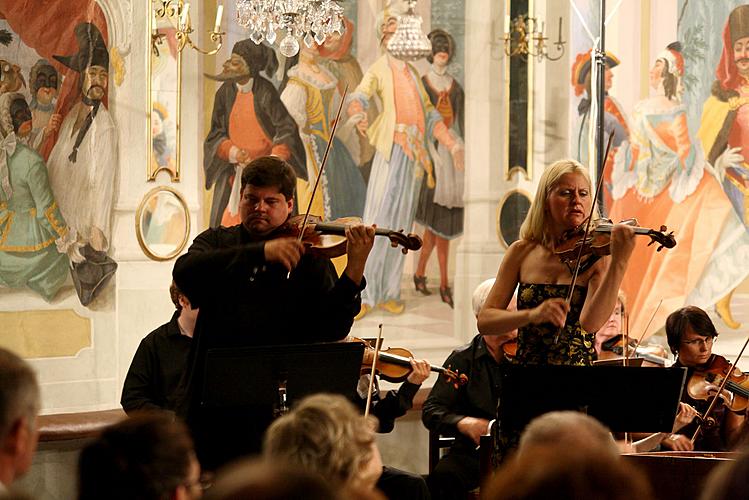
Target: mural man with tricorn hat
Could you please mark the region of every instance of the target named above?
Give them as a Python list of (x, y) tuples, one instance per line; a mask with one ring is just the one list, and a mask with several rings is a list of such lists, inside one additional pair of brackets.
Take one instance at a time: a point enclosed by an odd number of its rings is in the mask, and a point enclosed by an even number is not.
[(79, 48), (77, 53), (69, 55), (53, 55), (54, 59), (74, 71), (80, 73), (80, 93), (78, 99), (62, 121), (58, 138), (49, 156), (48, 164), (51, 187), (66, 221), (77, 232), (85, 261), (72, 267), (73, 282), (83, 305), (87, 305), (94, 298), (102, 286), (115, 271), (117, 265), (107, 254), (111, 237), (111, 213), (114, 196), (115, 175), (117, 167), (117, 131), (109, 112), (103, 102), (107, 92), (109, 71), (109, 53), (102, 34), (94, 24), (85, 22), (76, 25), (74, 32)]

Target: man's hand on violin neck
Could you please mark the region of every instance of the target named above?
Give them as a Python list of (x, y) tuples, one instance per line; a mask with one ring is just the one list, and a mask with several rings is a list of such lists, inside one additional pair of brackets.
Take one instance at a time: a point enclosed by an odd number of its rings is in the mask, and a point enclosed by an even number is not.
[(366, 261), (374, 243), (375, 231), (376, 225), (366, 226), (362, 224), (354, 224), (346, 227), (345, 232), (347, 243), (347, 264), (345, 272), (354, 283), (359, 284), (363, 276)]
[(266, 262), (270, 263), (275, 262), (279, 263), (290, 271), (296, 267), (305, 250), (303, 244), (295, 238), (280, 238), (266, 241), (264, 245), (264, 255)]

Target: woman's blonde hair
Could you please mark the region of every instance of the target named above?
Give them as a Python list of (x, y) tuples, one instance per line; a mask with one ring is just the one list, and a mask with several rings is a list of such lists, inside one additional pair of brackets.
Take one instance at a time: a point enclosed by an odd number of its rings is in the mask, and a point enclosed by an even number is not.
[[(591, 178), (586, 168), (576, 160), (570, 159), (562, 159), (555, 162), (545, 169), (540, 179), (536, 194), (529, 211), (520, 229), (520, 238), (537, 242), (547, 247), (551, 247), (553, 243), (547, 204), (548, 196), (558, 183), (563, 175), (573, 173), (581, 174), (586, 180), (588, 184), (591, 198), (593, 197)], [(593, 219), (598, 218), (598, 212), (595, 206), (595, 200), (592, 200), (594, 204)]]
[(359, 475), (373, 456), (372, 445), (374, 441), (375, 422), (373, 418), (364, 418), (353, 404), (340, 395), (318, 394), (303, 399), (291, 412), (275, 421), (269, 428), (264, 439), (263, 452), (266, 458), (275, 461), (279, 460), (292, 465), (298, 465), (307, 470), (318, 474), (340, 487), (355, 486)]

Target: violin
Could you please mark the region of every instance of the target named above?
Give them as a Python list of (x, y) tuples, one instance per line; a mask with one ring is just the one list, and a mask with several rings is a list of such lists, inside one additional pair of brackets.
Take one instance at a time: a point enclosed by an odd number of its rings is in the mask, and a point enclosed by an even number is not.
[(509, 362), (513, 362), (515, 358), (517, 350), (518, 343), (517, 342), (517, 337), (504, 343), (501, 347), (503, 356), (505, 360)]
[(728, 409), (734, 412), (744, 411), (749, 404), (749, 375), (735, 367), (728, 373), (731, 365), (726, 359), (716, 354), (706, 368), (695, 369), (687, 383), (687, 392), (692, 399), (708, 400), (716, 395), (720, 386), (726, 377), (729, 377), (724, 387), (718, 397)]
[[(411, 366), (409, 358), (414, 357), (408, 349), (392, 347), (391, 348), (380, 350), (375, 368), (378, 375), (383, 379), (390, 382), (403, 382), (413, 370)], [(465, 374), (461, 374), (448, 368), (432, 365), (430, 363), (430, 371), (439, 373), (445, 377), (447, 381), (457, 387), (467, 384), (468, 378)], [(351, 341), (363, 343), (365, 347), (361, 371), (362, 375), (369, 374), (374, 360), (375, 348), (368, 342), (362, 339), (352, 337)]]
[[(585, 238), (585, 229), (583, 224), (573, 229), (565, 231), (559, 241), (555, 246), (555, 253), (561, 261), (569, 266), (573, 262), (577, 261), (578, 257), (593, 256), (586, 264), (585, 270), (603, 255), (610, 255), (610, 246), (611, 232), (614, 225), (610, 219), (598, 219), (592, 222), (593, 227)], [(633, 227), (636, 234), (651, 237), (648, 247), (657, 242), (659, 246), (655, 250), (660, 251), (664, 248), (673, 248), (676, 244), (672, 231), (666, 234), (667, 228), (664, 224), (657, 230), (639, 227), (636, 219), (628, 219), (620, 222)], [(580, 269), (581, 273), (584, 269)]]
[[(631, 341), (626, 351), (628, 359), (639, 358), (643, 358), (643, 366), (653, 366), (664, 367), (669, 364), (669, 360), (666, 356), (665, 348), (657, 345), (633, 346)], [(619, 359), (625, 354), (623, 337), (621, 337), (615, 344), (608, 346), (604, 343), (605, 348), (598, 355), (598, 360), (606, 360)]]
[[(345, 230), (348, 225), (362, 223), (361, 219), (357, 217), (344, 217), (331, 222), (323, 222), (319, 216), (309, 215), (307, 219), (307, 224), (301, 239), (307, 250), (318, 256), (332, 258), (338, 257), (346, 253), (347, 243), (345, 236)], [(416, 251), (422, 247), (422, 239), (417, 235), (412, 233), (404, 234), (402, 229), (398, 231), (384, 228), (375, 228), (375, 236), (385, 236), (390, 239), (391, 246), (395, 248), (402, 246), (401, 250), (405, 255), (409, 250)], [(278, 232), (278, 236), (299, 237), (304, 221), (304, 215), (298, 215), (289, 218), (282, 229)]]

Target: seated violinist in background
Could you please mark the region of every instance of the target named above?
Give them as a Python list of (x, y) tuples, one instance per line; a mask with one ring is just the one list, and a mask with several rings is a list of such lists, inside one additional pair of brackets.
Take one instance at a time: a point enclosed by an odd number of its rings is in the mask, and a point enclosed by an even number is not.
[[(718, 333), (706, 312), (696, 306), (687, 306), (679, 309), (669, 315), (666, 322), (666, 330), (669, 346), (677, 358), (674, 366), (686, 367), (688, 371), (687, 382), (682, 394), (681, 401), (696, 410), (693, 415), (689, 424), (664, 439), (661, 444), (667, 448), (679, 451), (689, 450), (716, 451), (726, 451), (731, 449), (745, 424), (746, 398), (742, 404), (727, 404), (722, 397), (711, 413), (704, 420), (693, 443), (692, 438), (714, 394), (727, 373), (730, 362), (721, 356), (712, 353), (712, 347)], [(734, 374), (744, 377), (738, 370), (734, 370)], [(732, 396), (729, 390), (728, 399)]]
[[(422, 421), (427, 428), (440, 434), (456, 436), (455, 442), (430, 474), (427, 481), (433, 499), (465, 499), (467, 492), (479, 487), (480, 471), (480, 461), (477, 447), (481, 436), (490, 433), (490, 426), (496, 415), (501, 363), (506, 363), (503, 345), (516, 339), (517, 330), (498, 335), (476, 335), (471, 343), (453, 351), (443, 365), (468, 376), (468, 384), (456, 388), (442, 377), (437, 380), (423, 406)], [(475, 289), (472, 302), (476, 317), (495, 281), (493, 277), (483, 282)], [(514, 296), (508, 309), (515, 310)]]
[[(377, 418), (376, 433), (390, 433), (394, 428), (395, 420), (404, 415), (413, 405), (413, 400), (422, 383), (430, 376), (430, 363), (425, 360), (417, 360), (410, 357), (411, 372), (397, 389), (387, 391), (384, 397), (381, 398), (377, 374), (372, 385), (371, 405), (369, 414)], [(384, 465), (382, 473), (377, 482), (377, 487), (389, 500), (400, 499), (427, 500), (429, 496), (427, 486), (421, 475)], [(362, 409), (366, 408), (370, 382), (370, 372), (361, 375), (357, 387), (357, 393), (360, 399), (359, 405)]]
[(620, 292), (613, 312), (603, 327), (596, 332), (595, 342), (594, 346), (599, 360), (619, 359), (626, 354), (622, 347), (627, 337), (629, 346), (627, 353), (630, 358), (644, 358), (645, 362), (644, 366), (666, 366), (670, 365), (667, 352), (661, 345), (652, 343), (638, 345), (638, 339), (631, 336), (625, 336), (626, 307), (623, 294)]

